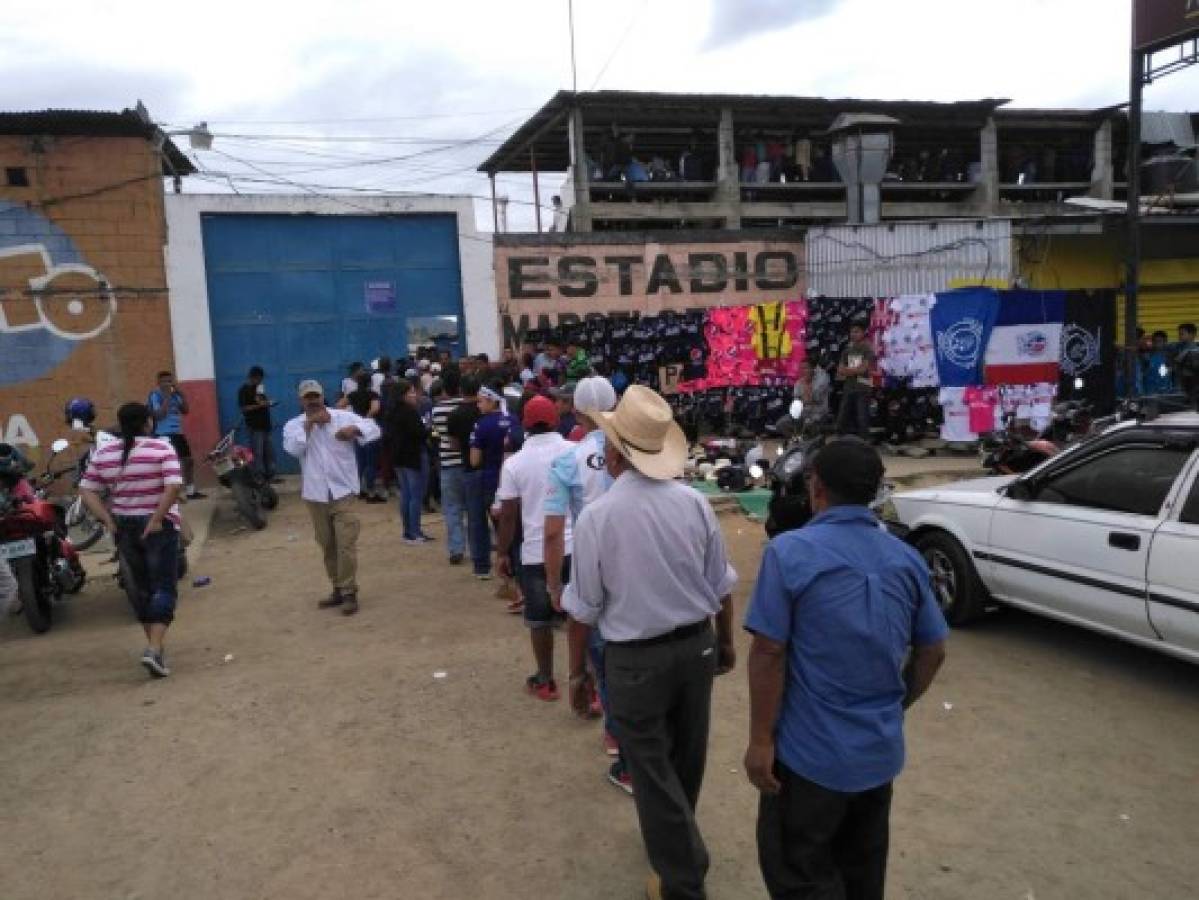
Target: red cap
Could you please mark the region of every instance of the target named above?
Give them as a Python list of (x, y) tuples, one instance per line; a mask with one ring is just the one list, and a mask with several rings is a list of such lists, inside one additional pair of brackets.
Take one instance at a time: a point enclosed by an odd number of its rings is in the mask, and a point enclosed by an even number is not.
[(524, 404), (522, 412), (522, 423), (526, 430), (536, 425), (544, 425), (551, 429), (557, 428), (559, 420), (558, 413), (555, 403), (545, 396), (539, 395), (528, 399)]

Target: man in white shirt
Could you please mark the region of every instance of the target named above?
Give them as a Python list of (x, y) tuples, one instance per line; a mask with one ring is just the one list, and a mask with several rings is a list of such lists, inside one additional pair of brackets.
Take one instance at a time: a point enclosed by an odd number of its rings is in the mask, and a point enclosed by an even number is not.
[(321, 609), (341, 607), (344, 615), (352, 615), (358, 611), (356, 572), (357, 568), (356, 552), (360, 523), (355, 511), (359, 480), (354, 442), (364, 445), (381, 438), (378, 426), (372, 419), (360, 417), (351, 411), (326, 407), (320, 382), (305, 379), (298, 387), (304, 413), (287, 422), (283, 431), (284, 449), (300, 461), (302, 473), (302, 495), (312, 520), (316, 540), (322, 549), (326, 571), (333, 588), (332, 594), (317, 604)]
[[(544, 552), (545, 501), (548, 492), (551, 466), (560, 455), (574, 446), (557, 432), (558, 416), (554, 402), (543, 396), (534, 396), (524, 403), (521, 422), (527, 435), (521, 450), (503, 463), (496, 499), (501, 505), (497, 568), (501, 577), (518, 576), (524, 598), (524, 619), (529, 631), (538, 672), (526, 679), (526, 690), (541, 700), (554, 701), (560, 697), (553, 676), (553, 636), (554, 612), (548, 588)], [(561, 583), (569, 583), (572, 532), (570, 522), (564, 524), (564, 557), (561, 564)], [(523, 529), (519, 573), (512, 573), (509, 554), (519, 518)]]
[(586, 708), (591, 690), (584, 660), (590, 627), (598, 627), (605, 641), (605, 667), (610, 710), (631, 778), (641, 832), (654, 873), (647, 888), (647, 896), (702, 900), (709, 857), (694, 816), (705, 769), (713, 676), (734, 666), (731, 590), (737, 573), (729, 566), (721, 528), (706, 498), (678, 481), (688, 454), (687, 442), (666, 401), (647, 387), (629, 386), (615, 412), (595, 414), (605, 435), (605, 467), (616, 482), (579, 515), (575, 543), (574, 590), (563, 595), (563, 605), (573, 619), (570, 630), (570, 700), (576, 711)]

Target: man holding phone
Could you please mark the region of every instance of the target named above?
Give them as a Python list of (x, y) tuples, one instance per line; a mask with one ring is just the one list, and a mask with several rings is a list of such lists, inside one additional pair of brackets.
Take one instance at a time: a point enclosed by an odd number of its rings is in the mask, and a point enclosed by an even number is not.
[(346, 616), (358, 613), (357, 584), (357, 542), (360, 524), (355, 508), (360, 485), (354, 444), (365, 445), (380, 439), (381, 433), (375, 421), (346, 409), (334, 409), (326, 406), (322, 385), (318, 381), (310, 379), (300, 383), (298, 390), (303, 412), (285, 425), (283, 433), (284, 449), (301, 462), (302, 496), (313, 523), (315, 538), (322, 551), (327, 575), (333, 587), (331, 595), (317, 604), (322, 609), (340, 607)]
[(194, 475), (194, 462), (188, 441), (183, 432), (183, 417), (190, 412), (186, 398), (179, 389), (173, 373), (165, 370), (157, 374), (157, 387), (149, 393), (148, 404), (154, 423), (154, 436), (168, 440), (175, 450), (181, 464), (185, 485), (185, 494), (188, 499), (200, 499), (207, 496), (196, 489)]

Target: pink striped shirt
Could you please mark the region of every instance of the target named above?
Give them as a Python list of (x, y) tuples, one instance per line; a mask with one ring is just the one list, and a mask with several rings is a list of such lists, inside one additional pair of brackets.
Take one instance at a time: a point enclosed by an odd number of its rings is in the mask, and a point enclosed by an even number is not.
[[(114, 516), (152, 516), (168, 485), (183, 485), (179, 460), (174, 449), (166, 439), (138, 437), (126, 463), (122, 466), (123, 440), (112, 441), (93, 451), (86, 473), (80, 483), (81, 488), (97, 492), (108, 491), (110, 510)], [(179, 505), (174, 504), (168, 512), (167, 519), (179, 525)]]

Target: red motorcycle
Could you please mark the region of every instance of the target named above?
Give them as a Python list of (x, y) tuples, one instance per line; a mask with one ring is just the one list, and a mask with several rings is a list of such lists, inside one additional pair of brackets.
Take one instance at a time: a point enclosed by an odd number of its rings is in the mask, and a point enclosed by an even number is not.
[(253, 529), (260, 530), (266, 527), (267, 521), (260, 510), (273, 510), (278, 504), (278, 494), (269, 482), (253, 464), (253, 453), (251, 449), (236, 443), (236, 425), (217, 444), (206, 456), (206, 460), (213, 467), (221, 484), (232, 491), (237, 511)]
[[(8, 562), (17, 583), (18, 596), (30, 628), (36, 633), (43, 633), (51, 627), (53, 603), (64, 595), (77, 593), (83, 586), (86, 576), (76, 551), (67, 537), (63, 509), (47, 499), (47, 488), (64, 473), (53, 473), (48, 466), (32, 487), (23, 478), (13, 482), (0, 498), (0, 559)], [(66, 441), (55, 441), (51, 460), (66, 448)]]

